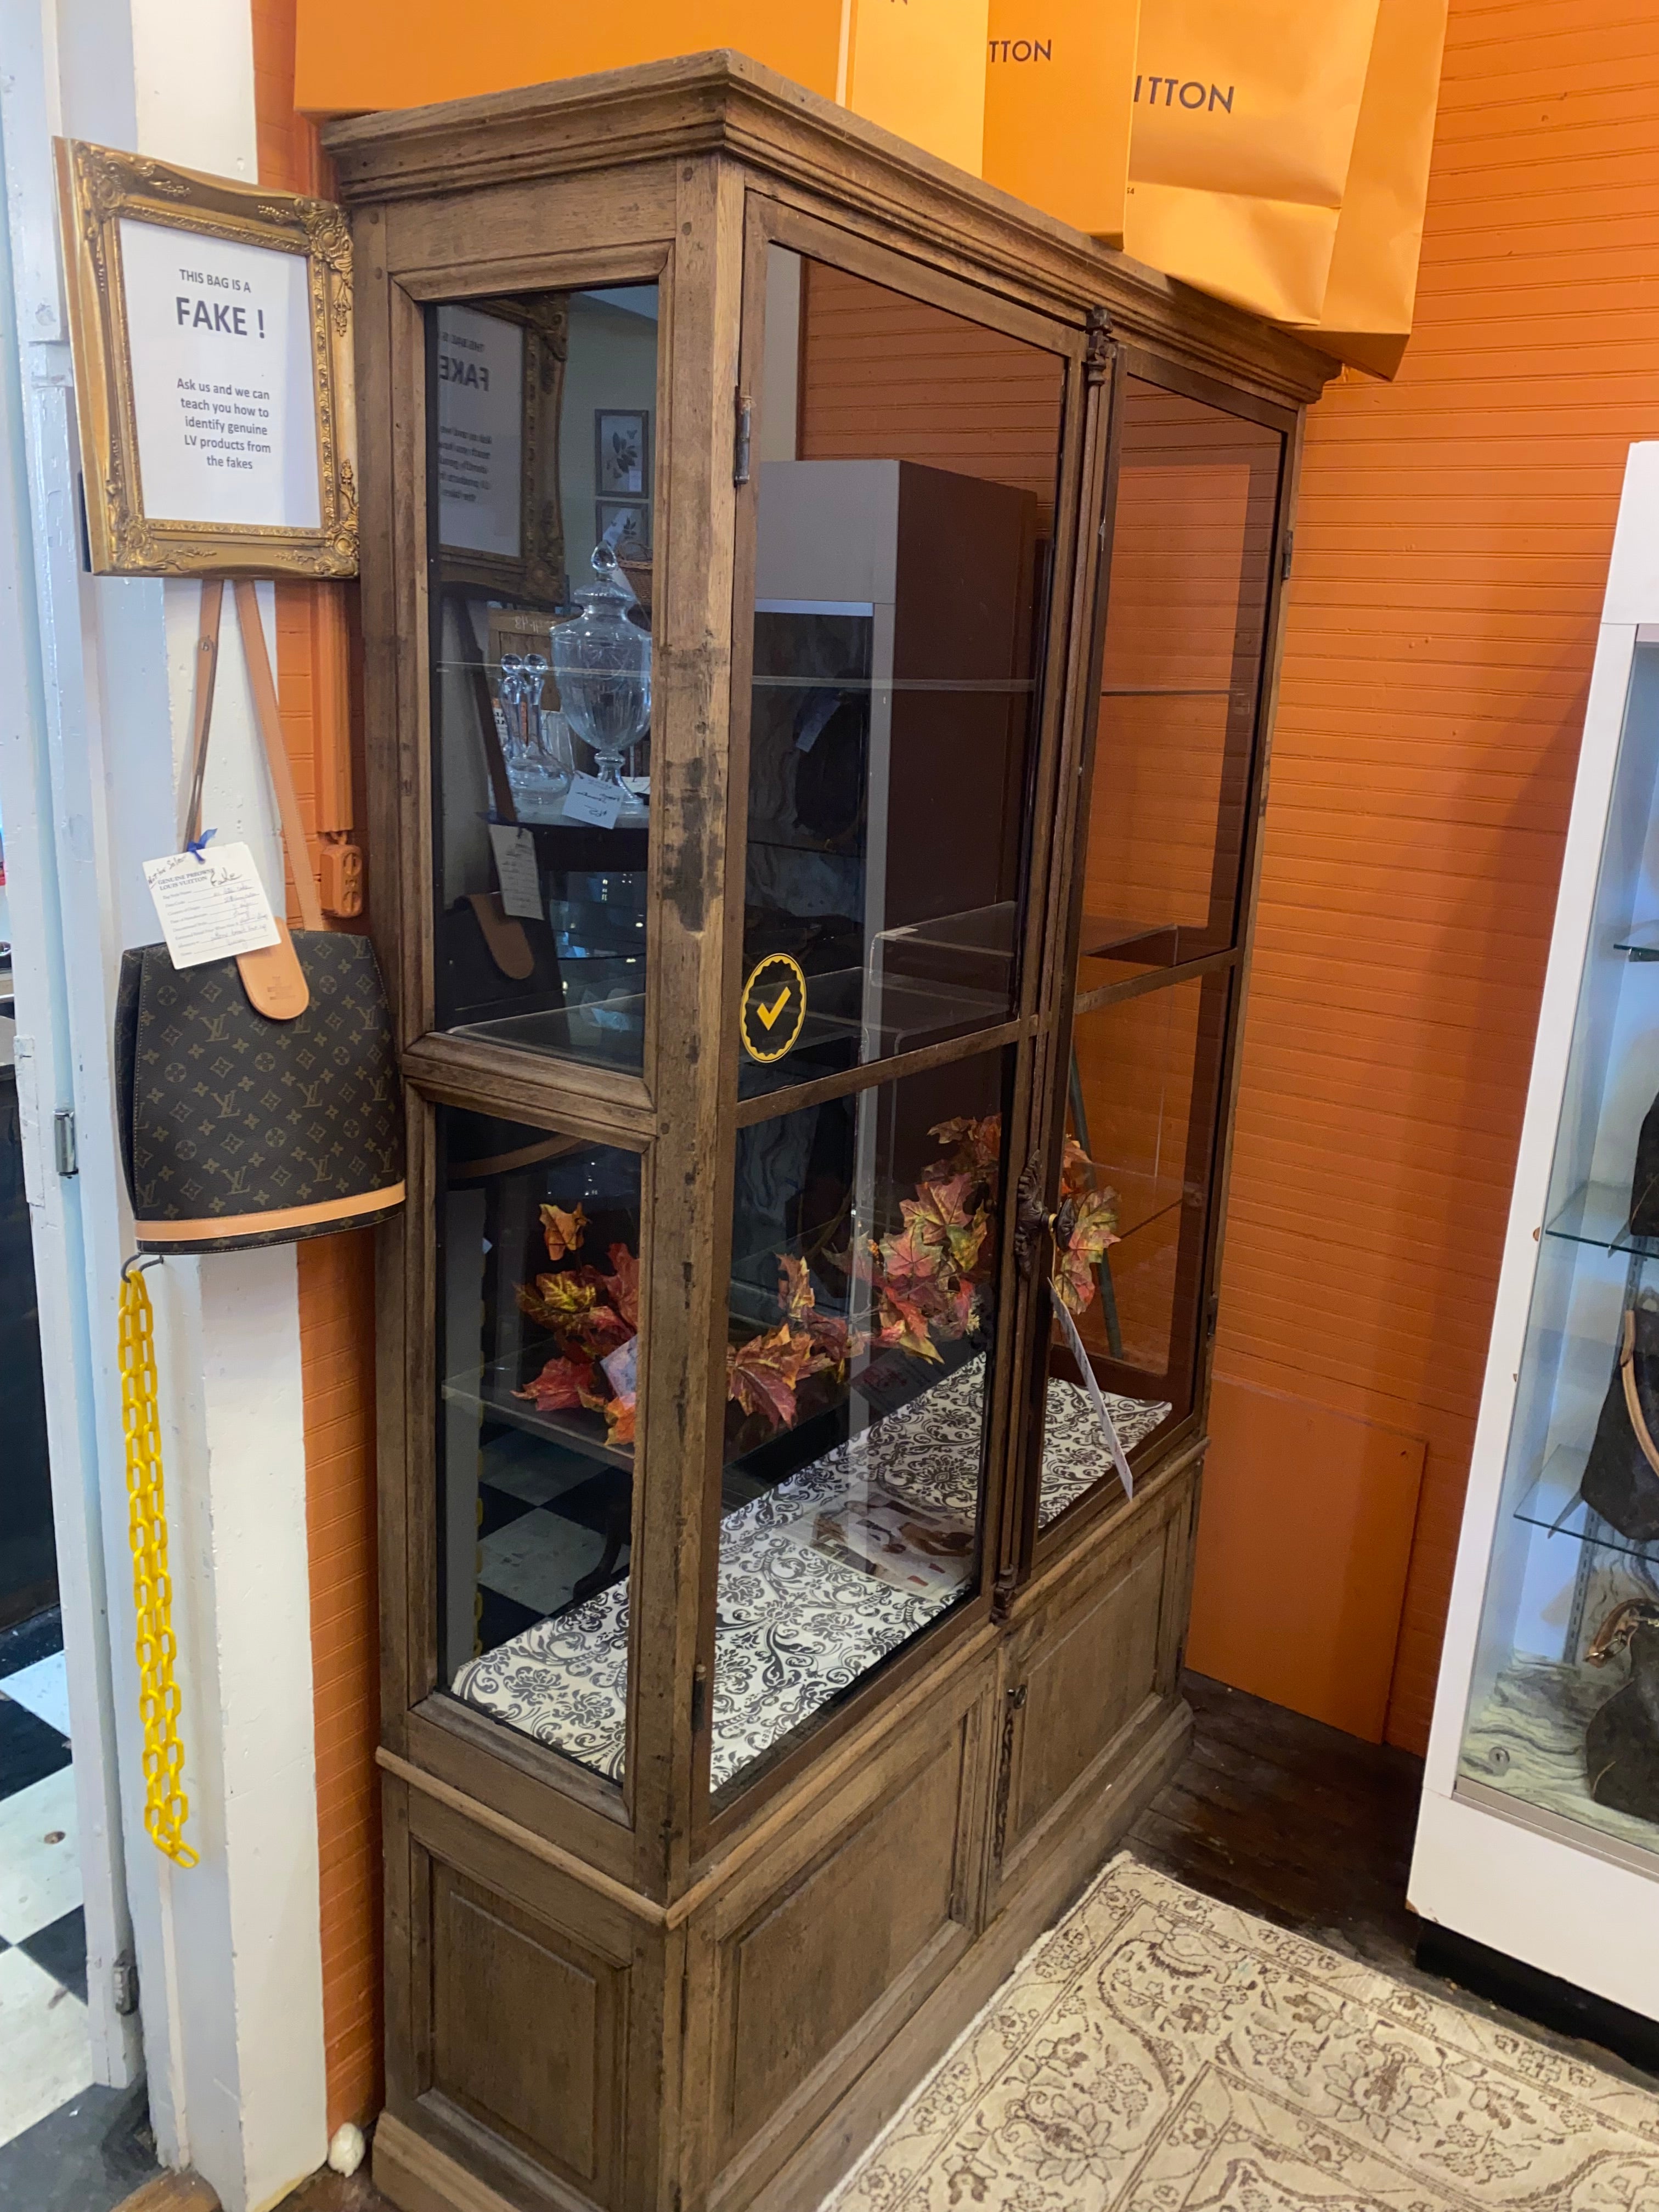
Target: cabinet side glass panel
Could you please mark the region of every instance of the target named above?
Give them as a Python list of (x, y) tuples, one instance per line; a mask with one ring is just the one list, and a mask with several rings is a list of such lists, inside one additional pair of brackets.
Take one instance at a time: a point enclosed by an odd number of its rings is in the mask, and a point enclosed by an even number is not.
[(757, 507), (743, 977), (750, 994), (740, 1088), (744, 1097), (992, 1027), (1014, 1011), (1062, 411), (1061, 358), (824, 264), (775, 247), (769, 255), (766, 355), (757, 426)]
[(1237, 939), (1284, 444), (1278, 431), (1133, 376), (1125, 382), (1095, 759), (1090, 795), (1049, 1324), (1039, 1531), (1102, 1482), (1115, 1482), (1193, 1411), (1200, 1370), (1212, 1195), (1233, 978), (1225, 969), (1182, 974), (1186, 963), (1229, 951)]
[(437, 1224), (439, 1640), (441, 1684), (466, 1704), (614, 1781), (622, 1778), (625, 1747), (629, 1572), (637, 1406), (641, 1159), (635, 1153), (475, 1113), (441, 1107), (436, 1116), (440, 1176)]
[(736, 1136), (711, 1772), (714, 1791), (736, 1788), (760, 1762), (793, 1741), (870, 1672), (977, 1588), (988, 1372), (994, 1348), (1002, 1182), (1001, 1133), (1014, 1055), (989, 1052), (749, 1125)]
[(531, 1051), (635, 1072), (642, 1066), (652, 695), (652, 591), (659, 349), (657, 285), (637, 283), (572, 292), (535, 292), (428, 306), (428, 515), (432, 655), (436, 1026)]
[(1659, 648), (1637, 647), (1532, 1291), (1458, 1776), (1595, 1832), (1600, 1844), (1626, 1856), (1659, 1852)]
[(1131, 376), (1124, 389), (1097, 750), (1090, 805), (1078, 988), (1085, 991), (1114, 980), (1126, 967), (1169, 967), (1234, 942), (1271, 578), (1283, 441), (1279, 432)]

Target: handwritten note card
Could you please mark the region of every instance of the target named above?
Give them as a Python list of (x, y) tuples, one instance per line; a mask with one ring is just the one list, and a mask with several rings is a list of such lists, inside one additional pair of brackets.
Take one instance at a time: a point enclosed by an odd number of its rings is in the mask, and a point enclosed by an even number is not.
[(527, 826), (492, 823), (489, 827), (504, 911), (508, 916), (537, 921), (544, 920), (533, 834)]
[(280, 936), (250, 848), (243, 842), (211, 849), (201, 860), (187, 851), (143, 864), (173, 966), (180, 970), (276, 945)]
[(563, 802), (563, 818), (605, 830), (615, 828), (620, 809), (625, 802), (626, 794), (619, 787), (592, 775), (580, 774), (575, 776)]

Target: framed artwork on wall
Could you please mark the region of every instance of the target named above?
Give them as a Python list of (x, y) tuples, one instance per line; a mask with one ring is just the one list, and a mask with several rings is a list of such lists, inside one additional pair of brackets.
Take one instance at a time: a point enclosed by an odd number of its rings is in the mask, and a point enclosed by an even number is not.
[(651, 490), (651, 465), (648, 410), (623, 410), (603, 409), (595, 410), (595, 490), (599, 499), (647, 499)]
[(96, 574), (351, 575), (357, 568), (350, 234), (343, 213), (331, 203), (220, 179), (96, 144), (58, 139), (56, 152), (91, 564)]

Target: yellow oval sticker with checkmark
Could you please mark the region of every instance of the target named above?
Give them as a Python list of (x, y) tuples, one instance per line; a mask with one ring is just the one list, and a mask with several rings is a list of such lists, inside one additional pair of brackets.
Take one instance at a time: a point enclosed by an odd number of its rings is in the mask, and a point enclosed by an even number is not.
[(741, 1003), (740, 1021), (743, 1047), (750, 1060), (763, 1063), (776, 1062), (787, 1054), (799, 1040), (806, 1009), (806, 978), (799, 964), (788, 954), (774, 953), (756, 964), (745, 983)]

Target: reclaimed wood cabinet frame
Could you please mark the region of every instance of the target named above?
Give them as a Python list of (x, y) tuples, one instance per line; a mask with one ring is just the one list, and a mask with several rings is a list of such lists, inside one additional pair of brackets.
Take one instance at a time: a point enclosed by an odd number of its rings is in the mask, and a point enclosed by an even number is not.
[[(1036, 1404), (1048, 1326), (1040, 1266), (1027, 1280), (1005, 1232), (978, 1593), (873, 1674), (750, 1788), (711, 1802), (707, 1782), (733, 1130), (852, 1084), (840, 1078), (738, 1104), (734, 1041), (746, 813), (749, 635), (757, 491), (733, 461), (740, 406), (759, 380), (768, 246), (778, 243), (1048, 349), (1063, 374), (1063, 438), (1018, 1006), (972, 1046), (1016, 1048), (1005, 1226), (1019, 1162), (1057, 1166), (1088, 764), (1095, 734), (1118, 407), (1127, 370), (1271, 422), (1288, 434), (1275, 554), (1286, 540), (1299, 415), (1334, 367), (1293, 339), (1158, 277), (738, 56), (714, 55), (332, 126), (327, 136), (356, 242), (374, 930), (394, 1007), (410, 1103), (409, 1208), (380, 1233), (379, 1328), (388, 2079), (375, 2178), (408, 2210), (598, 2206), (654, 2212), (807, 2205), (846, 2166), (1181, 1755), (1189, 1723), (1177, 1687), (1202, 1449), (1207, 1326), (1194, 1411), (1125, 1502), (1110, 1484), (1036, 1539)], [(645, 1062), (635, 1077), (435, 1030), (423, 312), (427, 302), (646, 280), (660, 286), (654, 467), (656, 659)], [(433, 1106), (501, 1113), (642, 1156), (641, 1477), (635, 1484), (627, 1779), (616, 1787), (462, 1705), (438, 1686)], [(1203, 1281), (1212, 1304), (1257, 848), (1251, 828), (1237, 939), (1206, 958), (1235, 971)], [(1277, 633), (1277, 580), (1249, 768), (1252, 824), (1260, 812)], [(962, 1051), (945, 1045), (857, 1072), (883, 1080)]]

